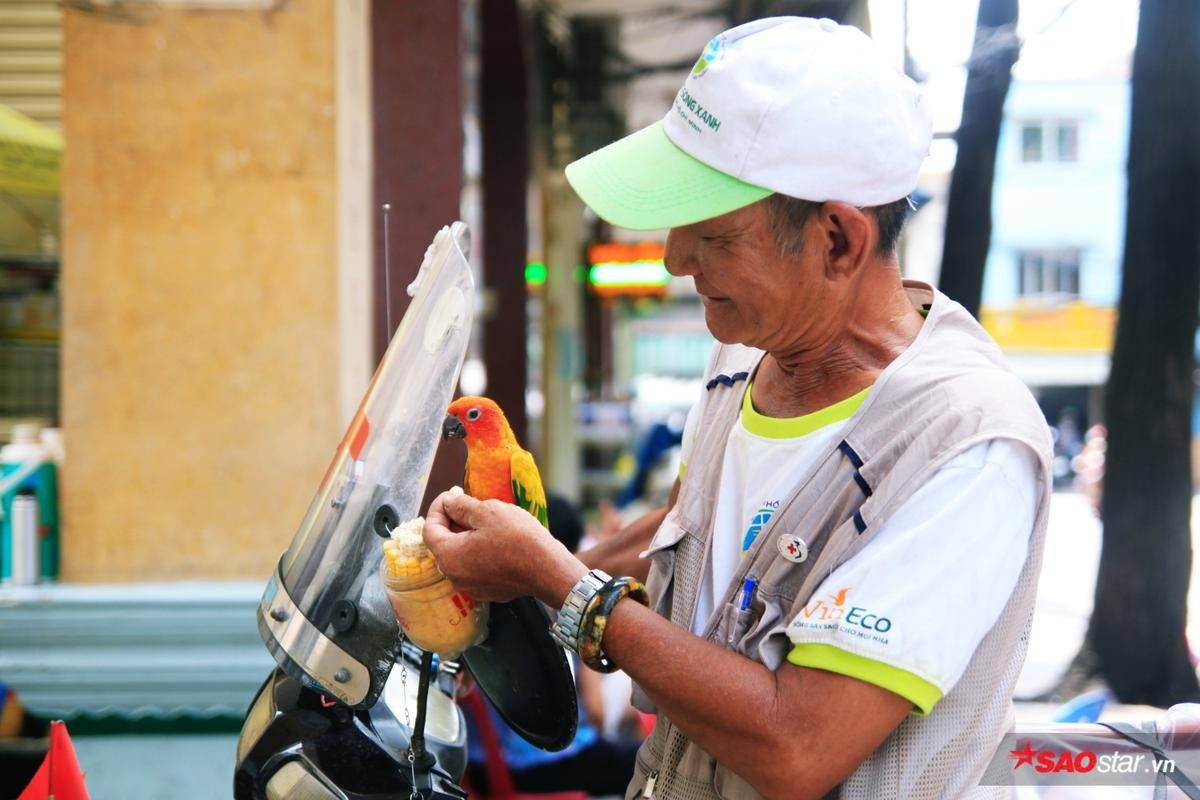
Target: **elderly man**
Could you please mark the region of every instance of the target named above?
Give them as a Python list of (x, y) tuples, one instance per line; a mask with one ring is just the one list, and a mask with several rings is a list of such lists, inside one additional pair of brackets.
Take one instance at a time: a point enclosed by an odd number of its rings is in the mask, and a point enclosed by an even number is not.
[[(693, 275), (716, 346), (685, 433), (681, 474), (668, 508), (638, 520), (612, 542), (577, 558), (555, 543), (526, 513), (512, 507), (443, 494), (429, 510), (425, 538), (453, 582), (485, 599), (532, 595), (560, 610), (554, 635), (598, 668), (621, 667), (635, 680), (639, 702), (658, 711), (657, 727), (643, 746), (628, 797), (819, 798), (831, 792), (854, 798), (947, 798), (988, 794), (977, 782), (1011, 720), (1011, 691), (1024, 657), (1048, 506), (1049, 435), (1034, 400), (1004, 364), (997, 347), (963, 308), (926, 286), (900, 280), (895, 245), (929, 140), (930, 126), (915, 87), (891, 68), (862, 33), (826, 20), (775, 18), (735, 27), (710, 41), (664, 120), (575, 162), (566, 173), (581, 198), (612, 224), (639, 229), (669, 228), (665, 263), (673, 275)], [(647, 577), (649, 609), (638, 584)]]

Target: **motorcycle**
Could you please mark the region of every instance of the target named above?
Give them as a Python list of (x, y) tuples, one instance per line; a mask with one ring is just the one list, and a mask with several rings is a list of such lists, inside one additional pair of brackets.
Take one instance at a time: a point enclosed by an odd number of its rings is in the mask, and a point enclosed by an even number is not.
[(456, 674), (465, 667), (502, 717), (518, 734), (547, 751), (564, 748), (573, 740), (578, 716), (574, 683), (565, 653), (550, 637), (548, 612), (532, 598), (492, 604), (486, 639), (462, 653), (461, 663), (441, 660), (405, 641), (380, 579), (381, 543), (401, 521), (416, 517), (466, 351), (476, 305), (466, 226), (459, 221), (437, 233), (408, 292), (412, 299), (299, 528), (268, 582), (257, 612), (259, 632), (277, 664), (250, 705), (238, 744), (234, 781), (235, 800), (381, 800), (392, 797), (461, 800), (467, 796), (459, 785), (467, 761), (464, 716), (453, 700)]

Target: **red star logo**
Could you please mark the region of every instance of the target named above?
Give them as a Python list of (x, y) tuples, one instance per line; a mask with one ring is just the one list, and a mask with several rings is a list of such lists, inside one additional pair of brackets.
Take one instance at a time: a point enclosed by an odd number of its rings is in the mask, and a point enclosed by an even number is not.
[(1014, 750), (1010, 751), (1010, 757), (1014, 758), (1015, 762), (1013, 769), (1015, 770), (1026, 764), (1032, 765), (1033, 760), (1037, 753), (1032, 747), (1031, 743), (1027, 742), (1025, 748), (1020, 750)]
[(787, 549), (789, 553), (794, 554), (797, 552), (797, 548), (795, 544), (794, 543), (789, 545)]

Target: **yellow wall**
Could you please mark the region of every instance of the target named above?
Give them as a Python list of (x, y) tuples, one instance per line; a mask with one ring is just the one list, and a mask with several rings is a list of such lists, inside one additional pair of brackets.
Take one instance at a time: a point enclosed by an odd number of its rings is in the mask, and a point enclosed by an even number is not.
[[(63, 579), (90, 582), (202, 578), (264, 578), (292, 537), (346, 422), (339, 407), (334, 4), (325, 0), (292, 0), (273, 12), (184, 10), (132, 5), (97, 14), (68, 9), (65, 19), (63, 286), (63, 416), (67, 453), (63, 492)], [(138, 24), (119, 20), (119, 13), (137, 13)]]

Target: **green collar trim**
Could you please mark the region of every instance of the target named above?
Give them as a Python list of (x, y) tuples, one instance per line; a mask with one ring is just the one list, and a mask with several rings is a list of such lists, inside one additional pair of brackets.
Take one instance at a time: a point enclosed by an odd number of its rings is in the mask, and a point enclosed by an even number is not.
[(778, 439), (789, 439), (804, 436), (828, 425), (849, 419), (858, 409), (867, 397), (871, 387), (867, 387), (854, 395), (824, 408), (801, 416), (789, 418), (776, 418), (765, 416), (753, 408), (751, 397), (752, 383), (748, 382), (743, 397), (741, 416), (742, 423), (748, 432), (765, 438)]

